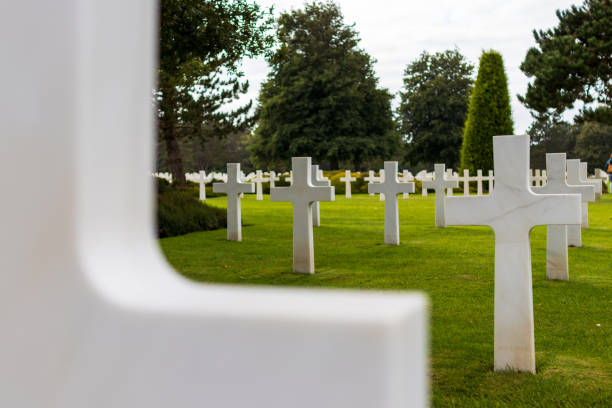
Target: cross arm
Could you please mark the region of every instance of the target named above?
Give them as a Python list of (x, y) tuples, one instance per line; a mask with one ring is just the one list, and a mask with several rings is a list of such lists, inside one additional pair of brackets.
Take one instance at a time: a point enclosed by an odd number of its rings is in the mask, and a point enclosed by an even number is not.
[(325, 187), (316, 187), (312, 189), (308, 192), (308, 202), (321, 201), (335, 201), (335, 188), (332, 186), (327, 186)]
[(445, 188), (458, 188), (459, 185), (459, 181), (455, 179), (451, 179), (453, 180), (444, 180), (444, 184)]
[(213, 183), (213, 192), (220, 193), (227, 193), (229, 189), (228, 190), (228, 185), (225, 183)]
[(270, 190), (270, 201), (293, 201), (294, 193), (294, 189), (291, 187), (275, 187)]
[(532, 226), (539, 225), (553, 225), (576, 224), (581, 224), (581, 198), (580, 194), (531, 194), (537, 197), (537, 199), (533, 199), (531, 204), (528, 204), (520, 208), (523, 217), (530, 222)]
[(380, 193), (384, 193), (384, 184), (382, 183), (372, 183), (368, 184), (368, 193), (371, 194)]
[(237, 192), (242, 193), (255, 193), (255, 185), (251, 183), (239, 183), (238, 185)]
[(450, 196), (446, 198), (445, 211), (446, 221), (448, 225), (492, 225), (485, 215), (491, 213), (490, 209), (493, 204), (492, 196), (474, 196), (454, 197)]
[(532, 191), (537, 194), (580, 194), (582, 198), (582, 202), (593, 202), (595, 199), (595, 192), (593, 186), (581, 185), (583, 186), (566, 185), (562, 185), (557, 188), (550, 184), (546, 184), (545, 186), (539, 187), (531, 187)]
[(415, 183), (413, 182), (401, 182), (403, 183), (398, 183), (398, 193), (414, 193), (415, 191)]

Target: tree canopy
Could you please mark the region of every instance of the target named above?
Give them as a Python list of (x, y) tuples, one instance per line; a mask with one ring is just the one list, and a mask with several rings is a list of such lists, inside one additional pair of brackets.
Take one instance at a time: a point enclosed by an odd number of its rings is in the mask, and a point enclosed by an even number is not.
[(442, 162), (455, 169), (459, 163), (463, 127), (467, 116), (469, 98), (473, 83), (472, 74), (474, 68), (457, 49), (431, 54), (425, 51), (414, 61), (409, 64), (404, 71), (403, 88), (400, 94), (401, 101), (398, 111), (400, 132), (407, 142), (407, 152), (406, 159), (411, 165), (432, 168), (434, 162)]
[(583, 161), (587, 162), (590, 170), (597, 168), (604, 169), (604, 163), (609, 159), (612, 152), (612, 125), (596, 122), (584, 122), (580, 127), (580, 132), (577, 137), (575, 148), (575, 155)]
[(493, 144), (492, 137), (498, 135), (513, 135), (513, 124), (506, 76), (502, 56), (497, 52), (492, 50), (482, 53), (477, 78), (470, 98), (467, 119), (464, 128), (461, 155), (461, 169), (469, 169), (471, 173), (479, 169), (486, 170), (493, 169)]
[(397, 148), (399, 138), (394, 131), (391, 107), (391, 95), (387, 90), (378, 88), (378, 81), (374, 74), (372, 57), (358, 47), (359, 39), (353, 26), (345, 24), (339, 7), (331, 2), (305, 4), (304, 8), (283, 13), (278, 20), (277, 39), (278, 48), (268, 59), (271, 71), (259, 94), (258, 120), (252, 148), (253, 162), (260, 167), (278, 166), (282, 168), (288, 165), (292, 156), (309, 155), (316, 161), (337, 169), (341, 161), (349, 162), (357, 168), (372, 158), (389, 154)]
[(186, 139), (197, 138), (202, 139), (212, 136), (221, 137), (229, 133), (238, 131), (250, 123), (249, 111), (251, 107), (250, 103), (232, 110), (227, 110), (228, 103), (233, 102), (248, 90), (248, 81), (244, 80), (240, 65), (242, 58), (261, 54), (271, 45), (271, 38), (268, 31), (273, 21), (268, 12), (261, 9), (256, 3), (245, 0), (161, 0), (159, 85), (157, 91), (160, 146), (165, 149), (166, 165), (172, 173), (174, 180), (180, 184), (185, 182), (183, 160), (180, 149)]
[(519, 95), (519, 100), (537, 116), (556, 114), (560, 114), (567, 109), (573, 108), (576, 101), (581, 101), (586, 105), (594, 103), (603, 104), (609, 111), (612, 106), (612, 0), (585, 0), (582, 5), (556, 12), (559, 21), (557, 26), (551, 29), (534, 31), (533, 35), (537, 46), (529, 49), (520, 68), (532, 80), (523, 96)]

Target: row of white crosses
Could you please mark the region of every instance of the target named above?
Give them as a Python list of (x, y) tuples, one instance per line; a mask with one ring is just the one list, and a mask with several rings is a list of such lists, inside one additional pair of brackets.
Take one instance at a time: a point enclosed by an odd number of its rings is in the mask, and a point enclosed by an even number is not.
[[(483, 182), (488, 181), (489, 191), (492, 191), (494, 178), (492, 169), (488, 171), (488, 176), (483, 176), (482, 171), (479, 169), (476, 176), (469, 176), (469, 170), (465, 168), (463, 177), (459, 177), (456, 173), (452, 173), (452, 169), (446, 169), (447, 180), (455, 179), (463, 183), (463, 191), (464, 195), (469, 195), (469, 183), (476, 180), (477, 186), (477, 195), (483, 195)], [(260, 169), (255, 172), (248, 175), (241, 174), (241, 179), (245, 181), (251, 181), (255, 182), (257, 194), (255, 198), (259, 201), (263, 200), (263, 183), (270, 182), (270, 188), (275, 188), (275, 181), (281, 180), (273, 170), (269, 172), (267, 177)], [(188, 179), (199, 182), (200, 186), (200, 200), (206, 200), (206, 194), (205, 185), (215, 180), (225, 181), (228, 175), (221, 173), (209, 173), (208, 175), (203, 170), (198, 173), (197, 177), (191, 173), (187, 173)], [(351, 176), (351, 170), (345, 170), (345, 176), (340, 178), (340, 182), (345, 182), (345, 198), (351, 198), (351, 182), (358, 180)], [(534, 170), (534, 174), (531, 179), (535, 186), (540, 186), (544, 184), (546, 180), (546, 170)], [(374, 171), (370, 170), (368, 175), (363, 179), (370, 184), (384, 181), (384, 169), (380, 169), (379, 176), (374, 176)], [(403, 182), (409, 182), (415, 180), (415, 178), (408, 170), (403, 170), (402, 174), (398, 179)], [(154, 173), (155, 177), (164, 178), (171, 181), (171, 173)], [(416, 178), (422, 181), (431, 181), (432, 179), (426, 171), (423, 171), (424, 176)], [(286, 182), (292, 183), (292, 176), (290, 172), (285, 178)], [(447, 187), (447, 195), (453, 195), (453, 187)], [(423, 189), (423, 196), (427, 196), (427, 189)], [(379, 199), (384, 202), (384, 194), (381, 194)], [(404, 193), (403, 198), (408, 199), (408, 193)], [(318, 177), (323, 178), (319, 173)]]
[[(423, 188), (436, 190), (436, 226), (457, 225), (489, 225), (495, 231), (495, 350), (494, 365), (496, 370), (514, 370), (535, 372), (535, 352), (529, 232), (534, 225), (548, 225), (547, 258), (547, 278), (568, 280), (567, 249), (567, 232), (569, 227), (577, 226), (579, 233), (583, 218), (581, 202), (594, 199), (594, 188), (589, 182), (581, 180), (580, 162), (570, 160), (567, 165), (568, 181), (565, 180), (565, 154), (547, 155), (548, 184), (531, 191), (528, 165), (529, 145), (527, 136), (496, 136), (494, 140), (494, 154), (497, 179), (495, 188), (488, 196), (452, 197), (445, 198), (445, 190), (458, 187), (458, 180), (449, 180), (443, 164), (435, 164), (434, 180), (423, 182)], [(326, 179), (321, 181), (318, 166), (311, 165), (310, 158), (292, 158), (293, 180), (291, 187), (271, 188), (271, 201), (291, 201), (293, 205), (293, 271), (303, 273), (314, 273), (313, 226), (320, 220), (313, 212), (319, 201), (334, 201), (334, 190)], [(385, 244), (399, 245), (399, 218), (397, 194), (414, 192), (414, 183), (401, 183), (397, 177), (397, 162), (385, 162), (383, 182), (369, 184), (367, 192), (385, 194)], [(239, 192), (248, 192), (247, 187), (240, 190), (236, 167), (228, 181), (237, 186), (233, 191), (232, 199), (239, 204)], [(228, 220), (230, 215), (228, 202)]]

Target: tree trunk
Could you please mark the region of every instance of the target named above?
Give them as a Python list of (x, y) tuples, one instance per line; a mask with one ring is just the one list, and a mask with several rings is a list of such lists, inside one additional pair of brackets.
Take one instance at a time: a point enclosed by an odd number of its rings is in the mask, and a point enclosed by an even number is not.
[(160, 109), (163, 114), (160, 118), (160, 132), (167, 154), (167, 163), (169, 170), (172, 174), (173, 184), (182, 185), (186, 184), (185, 174), (178, 139), (177, 126), (178, 122), (177, 113), (177, 92), (175, 86), (167, 86), (162, 88), (162, 97), (160, 103)]

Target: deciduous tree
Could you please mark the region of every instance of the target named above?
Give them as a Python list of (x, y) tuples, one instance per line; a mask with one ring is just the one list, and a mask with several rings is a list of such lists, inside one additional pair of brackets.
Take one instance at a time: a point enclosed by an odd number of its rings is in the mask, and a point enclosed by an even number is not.
[(407, 143), (407, 152), (406, 159), (412, 166), (417, 165), (433, 168), (433, 162), (444, 162), (450, 167), (457, 168), (459, 162), (463, 127), (467, 116), (469, 98), (473, 83), (472, 74), (474, 68), (457, 49), (431, 54), (425, 51), (414, 61), (407, 66), (404, 72), (403, 87), (398, 115), (401, 133)]
[(278, 49), (268, 59), (271, 71), (262, 87), (259, 100), (258, 122), (252, 147), (253, 162), (260, 167), (282, 167), (288, 165), (291, 157), (303, 155), (311, 156), (315, 162), (327, 164), (332, 168), (338, 168), (341, 161), (350, 162), (356, 167), (374, 157), (391, 154), (397, 147), (399, 138), (394, 130), (389, 92), (385, 89), (378, 88), (378, 81), (374, 74), (372, 57), (358, 47), (359, 39), (353, 26), (345, 24), (339, 7), (331, 2), (306, 4), (303, 8), (284, 13), (279, 17), (277, 36)]

